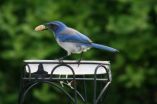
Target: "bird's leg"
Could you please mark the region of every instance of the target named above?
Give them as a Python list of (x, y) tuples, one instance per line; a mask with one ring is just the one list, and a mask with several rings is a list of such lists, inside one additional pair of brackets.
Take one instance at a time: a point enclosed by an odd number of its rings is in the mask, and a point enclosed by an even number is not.
[(70, 52), (66, 52), (68, 53), (64, 56), (60, 58), (58, 58), (59, 62), (62, 62), (63, 64), (63, 59), (69, 56), (70, 55), (72, 54)]
[(63, 63), (63, 59), (69, 55), (66, 55), (60, 58), (58, 58), (59, 62)]
[(83, 54), (83, 52), (81, 52), (81, 55), (79, 60), (78, 61), (78, 67), (79, 67)]

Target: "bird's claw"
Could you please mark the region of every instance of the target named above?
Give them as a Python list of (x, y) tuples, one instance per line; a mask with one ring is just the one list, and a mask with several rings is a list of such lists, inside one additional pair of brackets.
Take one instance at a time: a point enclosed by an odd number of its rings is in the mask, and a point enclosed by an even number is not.
[(63, 63), (63, 59), (61, 58), (60, 58), (57, 60), (61, 63)]
[(60, 62), (58, 63), (63, 63), (63, 58), (59, 58), (54, 60), (58, 60)]
[(78, 68), (80, 66), (81, 60), (78, 60)]

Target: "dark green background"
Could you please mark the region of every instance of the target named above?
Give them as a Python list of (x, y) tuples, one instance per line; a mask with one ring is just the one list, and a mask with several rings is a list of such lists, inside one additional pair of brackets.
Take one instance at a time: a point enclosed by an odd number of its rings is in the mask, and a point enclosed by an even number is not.
[[(157, 0), (1, 0), (0, 3), (0, 104), (17, 104), (19, 86), (20, 70), (22, 70), (23, 59), (52, 59), (61, 56), (65, 53), (56, 43), (52, 34), (48, 31), (40, 32), (34, 32), (34, 27), (40, 24), (51, 21), (58, 20), (62, 21), (71, 27), (75, 28), (90, 37), (94, 42), (104, 44), (119, 49), (120, 53), (114, 55), (100, 50), (92, 49), (83, 55), (84, 60), (111, 60), (112, 67), (113, 81), (106, 96), (105, 103), (108, 104), (153, 104), (157, 103), (157, 39)], [(47, 85), (41, 85), (41, 88), (35, 89), (32, 92), (33, 98), (42, 104), (51, 104), (56, 103), (61, 104), (61, 98), (56, 93), (52, 93)], [(77, 59), (80, 55), (73, 55), (68, 59)], [(32, 101), (27, 101), (31, 104)]]

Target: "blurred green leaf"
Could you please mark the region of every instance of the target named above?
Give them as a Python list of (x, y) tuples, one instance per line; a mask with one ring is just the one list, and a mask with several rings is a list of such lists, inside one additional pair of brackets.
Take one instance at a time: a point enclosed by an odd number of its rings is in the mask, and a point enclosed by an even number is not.
[(33, 93), (35, 97), (39, 100), (43, 102), (49, 102), (55, 100), (59, 99), (58, 98), (58, 96), (54, 95), (56, 94), (50, 93), (49, 88), (49, 86), (48, 85), (44, 85), (43, 84), (42, 89), (39, 90), (35, 89)]

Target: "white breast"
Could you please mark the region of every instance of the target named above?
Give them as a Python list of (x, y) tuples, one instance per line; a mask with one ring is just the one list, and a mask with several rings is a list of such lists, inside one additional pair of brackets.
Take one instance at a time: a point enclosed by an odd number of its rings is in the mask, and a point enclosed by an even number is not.
[(82, 45), (78, 44), (80, 43), (66, 42), (61, 42), (57, 40), (57, 43), (64, 49), (69, 53), (67, 54), (75, 53), (79, 53), (87, 51), (89, 48), (90, 50), (90, 47)]

